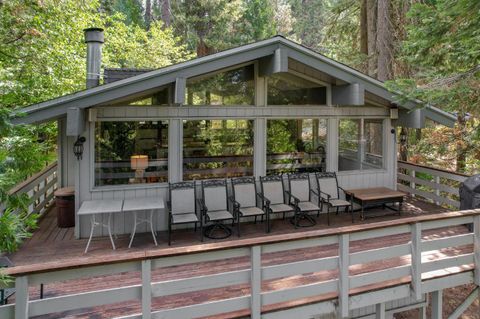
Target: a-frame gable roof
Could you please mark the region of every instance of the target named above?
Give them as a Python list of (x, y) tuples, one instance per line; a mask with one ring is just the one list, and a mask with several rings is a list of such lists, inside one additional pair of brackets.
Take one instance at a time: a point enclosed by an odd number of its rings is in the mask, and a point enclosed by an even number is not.
[[(280, 36), (276, 36), (272, 38), (230, 49), (207, 56), (165, 67), (111, 83), (88, 89), (23, 108), (17, 112), (25, 115), (13, 119), (13, 123), (35, 123), (42, 122), (65, 116), (69, 107), (85, 108), (115, 100), (128, 96), (133, 95), (176, 82), (180, 79), (188, 78), (215, 71), (235, 65), (275, 55), (276, 49), (281, 49), (285, 56), (300, 62), (347, 83), (357, 83), (363, 86), (367, 91), (391, 102), (395, 99), (394, 95), (386, 89), (384, 83), (368, 76), (354, 69)], [(452, 126), (456, 120), (455, 116), (432, 106), (427, 106), (423, 111), (424, 116), (442, 124)], [(417, 104), (413, 102), (407, 102), (400, 106), (408, 110), (416, 108)]]

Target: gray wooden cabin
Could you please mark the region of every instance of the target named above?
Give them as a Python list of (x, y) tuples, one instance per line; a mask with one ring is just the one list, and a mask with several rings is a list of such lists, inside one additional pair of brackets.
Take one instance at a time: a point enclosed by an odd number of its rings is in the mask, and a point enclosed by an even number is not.
[[(100, 71), (103, 34), (102, 29), (88, 29), (85, 34), (88, 51), (87, 64), (87, 89), (21, 109), (25, 116), (15, 118), (13, 122), (30, 124), (54, 121), (58, 122), (58, 173), (60, 186), (75, 186), (76, 210), (85, 199), (119, 199), (150, 196), (167, 197), (168, 182), (249, 175), (259, 176), (284, 172), (325, 170), (337, 172), (340, 185), (346, 188), (385, 186), (395, 189), (397, 175), (396, 126), (422, 128), (428, 119), (451, 127), (457, 118), (430, 105), (420, 109), (414, 101), (401, 104), (385, 87), (384, 83), (289, 40), (279, 36), (155, 70), (104, 69), (102, 85)], [(117, 234), (129, 233), (132, 223), (130, 215), (116, 215), (114, 221), (114, 229)], [(77, 237), (88, 236), (89, 220), (77, 217), (75, 231)], [(167, 213), (158, 215), (156, 223), (159, 230), (167, 229)], [(74, 143), (85, 138), (82, 157), (74, 156)]]

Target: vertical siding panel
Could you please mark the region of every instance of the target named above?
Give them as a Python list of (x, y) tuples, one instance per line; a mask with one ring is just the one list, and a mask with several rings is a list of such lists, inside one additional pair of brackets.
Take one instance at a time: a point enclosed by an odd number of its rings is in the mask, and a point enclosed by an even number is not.
[[(133, 226), (133, 214), (127, 213), (124, 215), (125, 229), (125, 233), (127, 234), (131, 233)], [(135, 190), (130, 190), (132, 189), (128, 190), (125, 190), (124, 193), (124, 199), (135, 198), (136, 192), (135, 194)]]

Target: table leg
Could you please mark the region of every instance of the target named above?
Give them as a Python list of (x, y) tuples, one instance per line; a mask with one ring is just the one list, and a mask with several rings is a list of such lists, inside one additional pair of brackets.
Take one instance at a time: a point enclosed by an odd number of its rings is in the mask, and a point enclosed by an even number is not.
[(362, 221), (365, 220), (364, 211), (364, 203), (365, 202), (361, 201), (361, 219)]
[(85, 249), (84, 253), (87, 253), (88, 251), (89, 246), (92, 238), (93, 237), (93, 233), (95, 225), (95, 216), (93, 213), (91, 216), (91, 227), (89, 239), (87, 243), (86, 249)]
[(134, 211), (134, 225), (132, 230), (130, 242), (128, 247), (131, 248), (131, 244), (132, 245), (136, 230), (137, 222), (137, 213), (138, 212)]
[(108, 216), (108, 222), (107, 226), (109, 235), (112, 245), (112, 249), (114, 250), (116, 249), (112, 235), (111, 230), (111, 221), (112, 213), (109, 213)]
[(154, 210), (151, 210), (150, 213), (150, 225), (152, 236), (156, 247), (157, 246), (158, 246), (156, 238), (156, 235), (153, 228), (153, 216)]

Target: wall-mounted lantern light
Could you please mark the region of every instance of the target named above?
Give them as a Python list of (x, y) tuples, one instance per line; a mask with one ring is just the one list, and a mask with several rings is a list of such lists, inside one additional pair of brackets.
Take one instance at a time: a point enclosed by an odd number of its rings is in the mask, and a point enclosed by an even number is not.
[(82, 136), (78, 136), (78, 137), (75, 143), (74, 142), (73, 150), (74, 154), (77, 158), (77, 160), (81, 160), (82, 159), (83, 151), (83, 144), (85, 143), (86, 139), (86, 138)]

